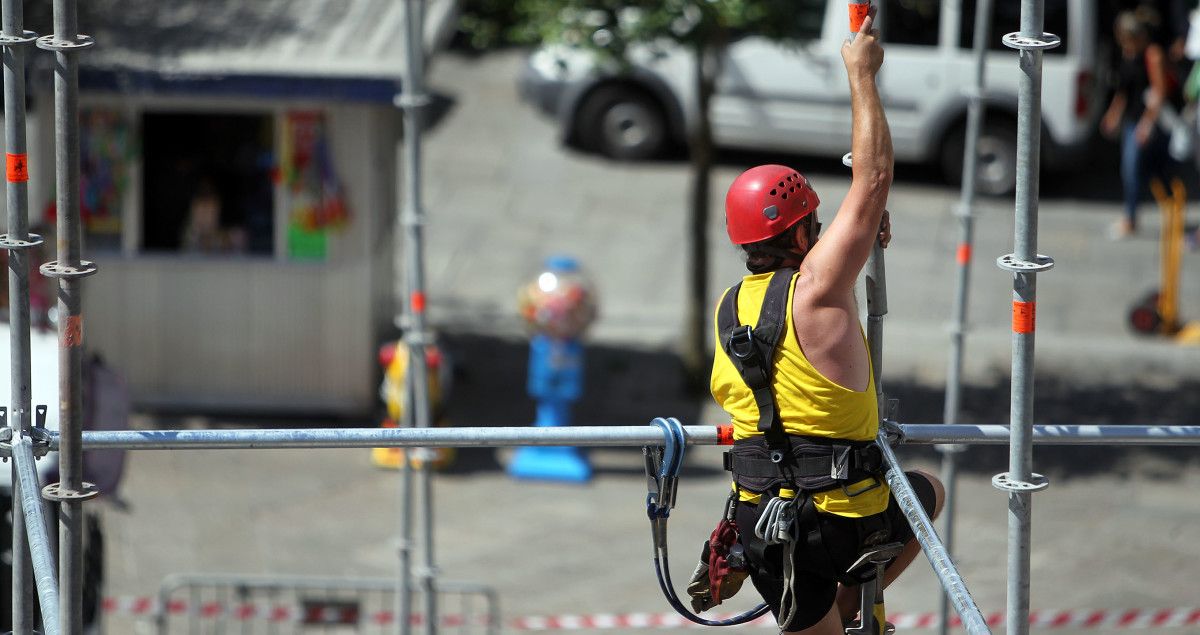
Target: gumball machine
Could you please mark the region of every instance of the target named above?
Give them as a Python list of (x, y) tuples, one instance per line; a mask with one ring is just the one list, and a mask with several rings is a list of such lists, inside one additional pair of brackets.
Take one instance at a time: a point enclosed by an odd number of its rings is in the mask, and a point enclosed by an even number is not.
[[(519, 309), (531, 332), (527, 391), (537, 404), (535, 427), (570, 425), (572, 404), (580, 398), (583, 388), (584, 352), (581, 337), (596, 316), (595, 294), (575, 259), (564, 256), (547, 258), (544, 270), (532, 281), (520, 289), (518, 297)], [(554, 447), (533, 446), (518, 448), (508, 468), (510, 475), (520, 478), (584, 482), (590, 479), (591, 469), (586, 457), (576, 447)]]

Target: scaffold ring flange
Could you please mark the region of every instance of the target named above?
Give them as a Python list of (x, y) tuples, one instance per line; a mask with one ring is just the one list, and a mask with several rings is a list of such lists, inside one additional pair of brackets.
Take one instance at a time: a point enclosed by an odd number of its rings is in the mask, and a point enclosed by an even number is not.
[(24, 30), (23, 35), (19, 36), (12, 35), (0, 34), (0, 46), (21, 46), (31, 44), (38, 40), (39, 36), (35, 31)]
[(51, 51), (60, 52), (73, 52), (92, 47), (95, 43), (94, 39), (87, 35), (78, 35), (72, 40), (68, 41), (59, 39), (58, 36), (52, 34), (40, 37), (36, 40), (38, 48)]
[(80, 490), (69, 490), (63, 489), (61, 483), (51, 483), (42, 488), (42, 495), (45, 499), (58, 502), (79, 501), (85, 501), (94, 498), (100, 494), (100, 490), (94, 484), (83, 482)]
[(1023, 481), (1012, 478), (1008, 472), (995, 475), (992, 479), (992, 486), (998, 489), (1011, 492), (1038, 492), (1046, 489), (1049, 485), (1049, 481), (1045, 476), (1035, 473), (1031, 473), (1029, 481)]
[(1046, 50), (1055, 48), (1061, 45), (1061, 38), (1055, 34), (1043, 32), (1040, 38), (1023, 36), (1020, 32), (1015, 32), (1004, 35), (1002, 39), (1003, 44), (1010, 48), (1020, 50)]
[(62, 278), (66, 279), (75, 278), (80, 278), (92, 275), (96, 273), (98, 269), (94, 262), (81, 260), (74, 266), (60, 264), (58, 261), (52, 261), (45, 263), (38, 268), (42, 275), (49, 278)]
[(996, 263), (999, 268), (1016, 273), (1027, 273), (1031, 272), (1036, 273), (1046, 271), (1050, 269), (1054, 266), (1054, 261), (1051, 257), (1040, 254), (1035, 255), (1035, 261), (1031, 262), (1018, 259), (1014, 254), (1008, 254), (997, 258)]
[(32, 248), (44, 243), (43, 237), (37, 234), (29, 233), (25, 239), (19, 239), (11, 237), (11, 234), (0, 234), (0, 249), (11, 250), (19, 250)]
[(401, 93), (395, 96), (393, 101), (394, 105), (402, 109), (421, 108), (432, 104), (432, 98), (426, 93), (414, 94)]

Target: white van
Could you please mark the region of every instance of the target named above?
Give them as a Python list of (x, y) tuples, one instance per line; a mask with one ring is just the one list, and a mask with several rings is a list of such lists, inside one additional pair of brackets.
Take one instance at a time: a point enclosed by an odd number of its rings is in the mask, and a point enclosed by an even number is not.
[[(796, 43), (776, 43), (757, 37), (743, 37), (730, 45), (711, 107), (714, 140), (719, 147), (770, 150), (839, 157), (848, 150), (850, 141), (849, 89), (839, 50), (849, 28), (846, 0), (802, 0), (797, 2)], [(532, 54), (520, 81), (523, 96), (559, 119), (565, 140), (619, 159), (641, 159), (658, 155), (673, 143), (685, 142), (685, 132), (696, 111), (692, 55), (675, 46), (644, 47), (633, 53), (634, 69), (623, 73), (597, 67), (590, 52), (563, 46), (544, 46)], [(937, 165), (951, 183), (961, 179), (967, 89), (974, 84), (973, 37), (975, 0), (879, 0), (879, 23), (885, 39), (886, 59), (878, 81), (888, 114), (897, 160)], [(1088, 0), (1046, 0), (1045, 30), (1060, 36), (1064, 44), (1044, 55), (1042, 104), (1044, 165), (1051, 169), (1069, 166), (1072, 160), (1084, 155), (1100, 114), (1103, 88), (1097, 80), (1104, 57), (1098, 49), (1095, 3)], [(1017, 52), (1001, 45), (1002, 34), (1019, 30), (1019, 2), (996, 2), (986, 70), (988, 112), (981, 142), (980, 191), (993, 194), (1010, 192), (1015, 184), (1016, 114), (1019, 73)]]

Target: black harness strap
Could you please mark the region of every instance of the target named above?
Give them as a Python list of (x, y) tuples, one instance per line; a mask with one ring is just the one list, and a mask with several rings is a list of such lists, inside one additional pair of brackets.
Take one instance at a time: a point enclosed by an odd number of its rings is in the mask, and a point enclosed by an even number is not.
[(774, 272), (769, 282), (756, 325), (752, 327), (742, 323), (738, 316), (737, 303), (741, 282), (728, 290), (718, 310), (718, 328), (723, 349), (753, 394), (759, 413), (758, 430), (764, 434), (771, 452), (771, 461), (781, 463), (788, 454), (789, 443), (781, 422), (772, 388), (772, 378), (775, 350), (786, 329), (790, 314), (787, 300), (796, 268), (784, 268)]

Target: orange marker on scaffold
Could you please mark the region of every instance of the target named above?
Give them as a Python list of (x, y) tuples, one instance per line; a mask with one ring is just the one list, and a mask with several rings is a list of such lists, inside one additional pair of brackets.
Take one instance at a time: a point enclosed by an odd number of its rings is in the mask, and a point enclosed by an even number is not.
[(851, 35), (852, 40), (854, 34), (858, 33), (861, 29), (863, 22), (868, 15), (871, 6), (869, 0), (850, 0), (848, 4), (849, 14), (849, 28)]

